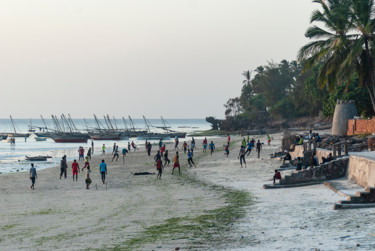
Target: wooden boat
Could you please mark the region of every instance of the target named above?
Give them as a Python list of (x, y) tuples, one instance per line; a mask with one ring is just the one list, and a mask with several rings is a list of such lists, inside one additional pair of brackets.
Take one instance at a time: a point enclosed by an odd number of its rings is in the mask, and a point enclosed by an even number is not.
[(48, 156), (44, 156), (38, 155), (40, 156), (31, 156), (33, 157), (26, 156), (26, 159), (24, 160), (31, 161), (45, 161), (49, 158), (53, 158), (52, 157), (47, 155)]

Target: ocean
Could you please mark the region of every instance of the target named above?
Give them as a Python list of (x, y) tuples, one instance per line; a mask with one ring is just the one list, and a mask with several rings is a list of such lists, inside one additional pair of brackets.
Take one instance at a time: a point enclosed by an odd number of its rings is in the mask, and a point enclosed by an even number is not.
[[(6, 173), (28, 171), (30, 167), (31, 162), (24, 160), (26, 156), (48, 155), (52, 157), (46, 161), (32, 162), (38, 169), (48, 168), (58, 166), (63, 155), (67, 155), (68, 162), (78, 158), (78, 150), (79, 146), (84, 147), (86, 153), (91, 144), (92, 140), (90, 140), (86, 143), (55, 143), (51, 138), (46, 141), (36, 141), (33, 135), (27, 138), (16, 138), (15, 144), (12, 144), (0, 141), (0, 173)], [(210, 124), (203, 119), (164, 119), (172, 130), (190, 133), (211, 129)], [(112, 147), (115, 142), (121, 149), (127, 146), (128, 142), (134, 141), (134, 143), (142, 148), (145, 142), (136, 138), (130, 138), (129, 140), (119, 141), (94, 141), (94, 155), (99, 155), (103, 144), (107, 146), (108, 151), (112, 152)], [(34, 127), (46, 127), (41, 119), (13, 119), (15, 128), (17, 133), (26, 133), (31, 125)], [(96, 123), (94, 119), (73, 119), (74, 124), (79, 130), (84, 131), (88, 129), (92, 129), (97, 127)], [(0, 119), (0, 132), (14, 133), (14, 129), (10, 119)], [(161, 119), (147, 119), (151, 126), (151, 130), (155, 132), (162, 132), (156, 127), (164, 126)], [(132, 119), (136, 128), (142, 129), (146, 128), (144, 119)], [(123, 119), (112, 120), (113, 126), (119, 128), (126, 128)], [(54, 127), (52, 119), (44, 119), (48, 128), (54, 129)], [(104, 119), (99, 119), (100, 125), (105, 125)], [(130, 120), (126, 119), (127, 126), (130, 127)], [(40, 130), (36, 128), (36, 133)], [(170, 142), (174, 141), (171, 138)]]

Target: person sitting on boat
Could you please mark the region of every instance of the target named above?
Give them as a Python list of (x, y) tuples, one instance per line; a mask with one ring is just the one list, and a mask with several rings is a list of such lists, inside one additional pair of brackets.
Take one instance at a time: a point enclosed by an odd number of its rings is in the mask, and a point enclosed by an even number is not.
[(283, 163), (284, 165), (286, 160), (291, 160), (291, 156), (289, 152), (286, 150), (284, 151), (285, 155), (283, 159)]

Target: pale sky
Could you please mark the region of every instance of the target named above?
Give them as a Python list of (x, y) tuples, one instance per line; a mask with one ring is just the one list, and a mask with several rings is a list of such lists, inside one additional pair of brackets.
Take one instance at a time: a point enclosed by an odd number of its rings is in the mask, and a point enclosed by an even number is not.
[(307, 42), (304, 33), (308, 27), (312, 11), (319, 7), (310, 0), (109, 0), (39, 0), (0, 0), (0, 84), (1, 88), (0, 107), (0, 117), (5, 118), (12, 114), (14, 118), (36, 118), (41, 114), (48, 118), (52, 114), (70, 113), (74, 118), (92, 118), (93, 113), (98, 115), (109, 114), (119, 117), (128, 115), (138, 118), (144, 115), (149, 118), (204, 118), (208, 116), (224, 117), (224, 104), (229, 98), (239, 96), (243, 78), (241, 72), (251, 70), (272, 60), (278, 62), (283, 59), (295, 60), (299, 48)]

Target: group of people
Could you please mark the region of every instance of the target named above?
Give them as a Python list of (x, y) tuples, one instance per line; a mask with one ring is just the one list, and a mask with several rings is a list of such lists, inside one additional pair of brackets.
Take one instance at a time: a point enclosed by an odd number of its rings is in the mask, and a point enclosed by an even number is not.
[[(253, 137), (250, 141), (250, 138), (248, 134), (247, 139), (243, 138), (242, 142), (241, 143), (241, 147), (239, 153), (238, 158), (240, 161), (241, 168), (242, 168), (244, 163), (246, 169), (246, 163), (245, 156), (249, 156), (253, 148), (255, 147), (257, 152), (257, 158), (260, 158), (260, 153), (262, 149), (262, 144), (259, 139), (257, 143)], [(268, 143), (270, 143), (270, 138), (268, 138)]]

